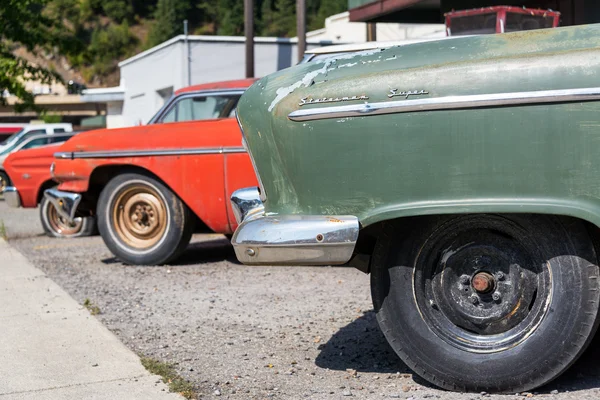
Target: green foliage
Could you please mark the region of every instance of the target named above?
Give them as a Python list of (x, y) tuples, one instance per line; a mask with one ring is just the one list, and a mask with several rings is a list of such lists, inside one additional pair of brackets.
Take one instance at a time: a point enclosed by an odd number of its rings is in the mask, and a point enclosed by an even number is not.
[(170, 392), (178, 393), (187, 399), (191, 399), (196, 398), (197, 394), (193, 385), (193, 384), (178, 375), (173, 365), (156, 360), (152, 358), (140, 355), (142, 365), (151, 373), (157, 375), (161, 376), (164, 383), (168, 384)]
[(190, 1), (184, 0), (158, 0), (154, 15), (154, 22), (150, 31), (147, 44), (150, 47), (157, 45), (179, 34), (183, 34), (183, 22), (186, 18), (186, 15), (190, 8)]
[(324, 27), (325, 20), (327, 17), (347, 11), (348, 7), (348, 3), (347, 0), (328, 0), (320, 2), (316, 15), (312, 14), (313, 18), (310, 19), (307, 23), (310, 30), (314, 30), (319, 29)]
[(121, 23), (126, 20), (130, 21), (133, 16), (133, 3), (129, 0), (104, 0), (101, 4), (105, 15), (118, 23)]
[[(21, 98), (23, 108), (33, 106), (33, 96), (24, 90), (23, 79), (36, 79), (45, 84), (61, 78), (54, 72), (34, 66), (12, 54), (17, 46), (23, 46), (36, 55), (57, 54), (67, 57), (69, 64), (82, 73), (87, 82), (116, 84), (116, 63), (146, 48), (152, 47), (183, 33), (183, 20), (188, 19), (190, 32), (198, 34), (244, 35), (244, 0), (0, 0), (0, 92), (7, 90)], [(296, 35), (296, 0), (254, 0), (256, 35), (290, 37)], [(347, 10), (347, 0), (307, 0), (307, 22), (309, 29), (322, 28), (325, 17)]]
[(101, 313), (100, 308), (96, 305), (88, 298), (86, 298), (83, 304), (84, 307), (89, 311), (91, 315), (97, 315)]
[(296, 34), (296, 0), (266, 0), (262, 7), (263, 15), (267, 15), (269, 22), (262, 25), (261, 34), (267, 36), (290, 37)]
[(40, 116), (44, 123), (58, 123), (62, 122), (62, 116), (57, 114), (50, 114), (44, 113), (40, 115)]
[(235, 36), (244, 35), (244, 5), (243, 1), (235, 0), (220, 0), (217, 4), (217, 17), (218, 25), (217, 34)]
[(20, 110), (33, 107), (33, 95), (25, 90), (24, 81), (30, 79), (38, 80), (44, 83), (50, 83), (61, 78), (55, 72), (33, 65), (22, 58), (13, 55), (14, 46), (19, 45), (23, 46), (32, 53), (40, 54), (44, 51), (50, 51), (56, 48), (67, 51), (67, 34), (57, 21), (43, 12), (49, 0), (1, 0), (0, 6), (0, 104), (5, 104), (5, 99), (1, 94), (6, 90), (19, 98), (21, 102), (16, 108)]
[(130, 53), (137, 43), (137, 39), (131, 35), (129, 25), (126, 21), (119, 25), (109, 25), (106, 27), (98, 27), (92, 32), (90, 44), (88, 48), (88, 55), (92, 70), (95, 75), (104, 76), (115, 70), (117, 65), (118, 61)]

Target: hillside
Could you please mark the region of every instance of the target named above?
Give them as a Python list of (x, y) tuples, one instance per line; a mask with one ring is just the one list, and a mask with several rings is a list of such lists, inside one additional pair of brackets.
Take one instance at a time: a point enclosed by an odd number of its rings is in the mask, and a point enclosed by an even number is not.
[[(215, 35), (243, 35), (243, 0), (50, 0), (45, 11), (61, 18), (72, 33), (73, 38), (68, 54), (54, 54), (35, 62), (56, 69), (66, 80), (75, 79), (90, 87), (118, 85), (117, 62), (184, 32), (182, 20), (188, 19), (191, 34)], [(255, 29), (258, 36), (292, 37), (296, 35), (295, 0), (255, 0)], [(326, 17), (347, 10), (347, 0), (307, 0), (307, 21), (309, 30), (321, 28)]]

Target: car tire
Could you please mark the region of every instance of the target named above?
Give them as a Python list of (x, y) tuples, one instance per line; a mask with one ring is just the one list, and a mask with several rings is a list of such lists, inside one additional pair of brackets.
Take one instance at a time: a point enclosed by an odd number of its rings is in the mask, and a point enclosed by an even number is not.
[(567, 369), (584, 351), (595, 334), (598, 324), (599, 289), (597, 256), (585, 223), (573, 218), (523, 214), (519, 215), (476, 215), (431, 217), (385, 224), (376, 244), (372, 261), (371, 291), (378, 322), (391, 346), (404, 362), (424, 379), (442, 388), (457, 391), (511, 393), (529, 391), (551, 381)]
[(46, 235), (50, 237), (61, 238), (70, 238), (90, 236), (96, 232), (96, 220), (93, 216), (81, 217), (77, 217), (74, 223), (70, 223), (60, 216), (51, 202), (44, 197), (43, 196), (39, 206), (40, 218), (42, 226)]
[(0, 195), (4, 190), (5, 188), (12, 185), (12, 183), (8, 175), (5, 171), (0, 170)]
[(126, 173), (117, 176), (108, 182), (100, 194), (97, 207), (98, 227), (104, 242), (114, 255), (126, 264), (141, 265), (159, 265), (171, 262), (181, 255), (190, 241), (194, 226), (193, 215), (187, 206), (164, 184), (149, 174), (135, 173)]

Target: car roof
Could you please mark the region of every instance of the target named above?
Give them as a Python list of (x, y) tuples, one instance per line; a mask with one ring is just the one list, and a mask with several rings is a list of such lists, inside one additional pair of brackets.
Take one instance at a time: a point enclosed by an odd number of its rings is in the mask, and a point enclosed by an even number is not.
[(201, 91), (208, 90), (231, 89), (245, 89), (251, 86), (258, 78), (248, 78), (246, 79), (223, 81), (201, 84), (182, 88), (176, 91), (174, 95), (178, 95), (184, 93)]
[(40, 124), (36, 123), (32, 123), (27, 125), (23, 128), (28, 130), (33, 129), (57, 128), (72, 128), (72, 124), (70, 123), (46, 123)]
[[(440, 37), (394, 41), (382, 41), (358, 43), (352, 44), (330, 45), (307, 50), (304, 54), (309, 55), (331, 54), (345, 52), (353, 52), (398, 46), (403, 46), (412, 44), (436, 41), (445, 40), (450, 40), (459, 38), (458, 36), (450, 37), (444, 36), (446, 37)], [(466, 36), (459, 36), (463, 38)]]

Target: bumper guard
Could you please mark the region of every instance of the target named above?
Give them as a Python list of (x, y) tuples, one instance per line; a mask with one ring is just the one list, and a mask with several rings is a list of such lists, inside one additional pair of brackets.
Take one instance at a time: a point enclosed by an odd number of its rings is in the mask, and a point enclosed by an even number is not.
[(2, 193), (6, 202), (8, 206), (15, 208), (19, 208), (21, 206), (21, 202), (20, 197), (18, 191), (15, 187), (11, 186), (7, 186)]
[(61, 217), (65, 218), (68, 222), (73, 223), (74, 221), (76, 212), (82, 197), (80, 194), (60, 191), (56, 189), (49, 189), (44, 192), (45, 198), (49, 200), (54, 206)]
[(257, 188), (246, 188), (234, 192), (231, 198), (231, 203), (239, 225), (232, 239), (233, 244), (238, 260), (245, 264), (254, 265), (271, 264), (288, 265), (318, 265), (343, 264), (349, 261), (352, 256), (359, 232), (358, 218), (354, 216), (294, 215), (269, 215), (264, 212), (264, 207), (259, 195)]

